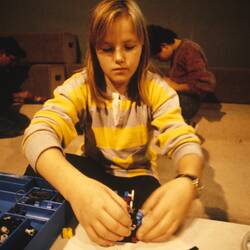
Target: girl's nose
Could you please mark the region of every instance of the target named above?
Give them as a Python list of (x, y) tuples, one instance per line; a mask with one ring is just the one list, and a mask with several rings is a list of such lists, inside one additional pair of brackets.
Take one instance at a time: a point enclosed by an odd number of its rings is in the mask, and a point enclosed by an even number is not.
[(114, 55), (114, 57), (115, 63), (119, 63), (117, 64), (124, 62), (125, 59), (123, 51), (120, 49), (116, 49)]

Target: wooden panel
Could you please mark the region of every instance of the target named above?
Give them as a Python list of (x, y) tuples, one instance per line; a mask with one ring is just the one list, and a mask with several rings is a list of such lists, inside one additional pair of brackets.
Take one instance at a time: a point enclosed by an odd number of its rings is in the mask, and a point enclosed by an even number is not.
[(56, 64), (34, 64), (36, 65), (32, 65), (28, 74), (28, 78), (25, 81), (22, 86), (22, 89), (30, 91), (33, 94), (37, 96), (48, 97), (52, 97), (54, 89), (61, 84), (62, 84), (65, 79), (64, 69), (64, 65)]
[(19, 44), (26, 52), (27, 56), (26, 60), (31, 63), (77, 63), (77, 39), (75, 35), (68, 33), (21, 33), (17, 34), (9, 34), (17, 40)]

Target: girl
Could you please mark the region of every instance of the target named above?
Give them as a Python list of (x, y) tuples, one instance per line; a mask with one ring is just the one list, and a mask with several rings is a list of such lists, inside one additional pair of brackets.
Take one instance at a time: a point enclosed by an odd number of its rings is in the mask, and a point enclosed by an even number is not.
[[(115, 191), (135, 190), (135, 206), (142, 209), (144, 216), (143, 222), (136, 235), (139, 240), (146, 241), (163, 241), (174, 233), (183, 220), (196, 194), (196, 187), (192, 180), (199, 181), (202, 168), (202, 156), (198, 139), (194, 134), (194, 130), (183, 121), (176, 92), (172, 89), (158, 76), (148, 71), (149, 47), (146, 28), (143, 16), (139, 8), (133, 0), (103, 0), (95, 8), (90, 15), (89, 34), (89, 44), (86, 59), (86, 67), (84, 71), (76, 74), (55, 90), (53, 99), (47, 101), (43, 107), (34, 117), (29, 127), (26, 131), (23, 143), (24, 151), (31, 165), (36, 171), (46, 179), (69, 201), (77, 218), (93, 241), (104, 246), (113, 245), (116, 241), (120, 241), (131, 234), (131, 221), (126, 203)], [(160, 186), (157, 176), (155, 159), (157, 153), (165, 154), (173, 158), (177, 166), (178, 178)], [(83, 125), (85, 138), (84, 143), (84, 156), (64, 155), (63, 150), (77, 134), (74, 125), (80, 121)]]

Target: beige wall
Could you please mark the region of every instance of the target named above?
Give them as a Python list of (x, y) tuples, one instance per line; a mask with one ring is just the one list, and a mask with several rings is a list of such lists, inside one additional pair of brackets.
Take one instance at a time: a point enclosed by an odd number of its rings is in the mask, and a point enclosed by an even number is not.
[[(249, 13), (250, 5), (250, 0), (244, 0), (235, 1), (225, 0), (160, 0), (138, 0), (148, 22), (171, 27), (182, 37), (190, 38), (199, 43), (204, 49), (207, 55), (210, 66), (239, 67), (245, 67), (250, 68), (250, 50), (249, 46), (250, 42), (250, 31), (249, 33), (250, 17)], [(65, 31), (74, 33), (78, 35), (83, 54), (85, 49), (85, 37), (89, 10), (99, 0), (0, 0), (1, 5), (0, 12), (0, 32), (52, 32)]]

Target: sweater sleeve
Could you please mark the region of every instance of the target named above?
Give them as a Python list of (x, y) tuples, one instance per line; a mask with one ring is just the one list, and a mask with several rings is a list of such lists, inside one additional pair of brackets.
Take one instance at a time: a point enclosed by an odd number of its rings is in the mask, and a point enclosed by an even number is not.
[(43, 106), (42, 109), (37, 112), (33, 118), (29, 126), (25, 131), (23, 141), (23, 150), (25, 155), (33, 168), (35, 168), (37, 160), (42, 152), (49, 148), (56, 147), (62, 150), (72, 141), (77, 134), (75, 126), (85, 109), (86, 104), (86, 87), (84, 81), (83, 73), (79, 73), (66, 81), (54, 91), (54, 97), (46, 102)]
[(152, 115), (152, 119), (151, 124), (154, 129), (154, 137), (152, 145), (152, 150), (157, 154), (166, 155), (171, 158), (173, 158), (175, 162), (182, 157), (187, 154), (197, 154), (202, 156), (200, 145), (200, 140), (195, 134), (194, 128), (186, 124), (181, 115), (178, 96), (174, 90), (168, 86), (167, 82), (159, 78), (158, 80), (156, 79), (151, 82), (149, 90), (149, 97), (151, 105)]

